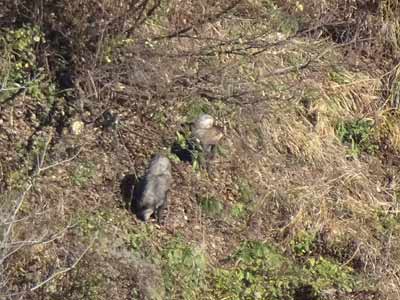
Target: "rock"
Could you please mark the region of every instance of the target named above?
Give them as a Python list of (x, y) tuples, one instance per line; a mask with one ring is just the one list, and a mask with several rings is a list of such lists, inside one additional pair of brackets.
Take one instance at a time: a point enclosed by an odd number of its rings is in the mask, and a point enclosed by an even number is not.
[(78, 120), (73, 122), (72, 122), (70, 126), (70, 132), (74, 135), (80, 135), (82, 132), (84, 128), (84, 123), (82, 121)]

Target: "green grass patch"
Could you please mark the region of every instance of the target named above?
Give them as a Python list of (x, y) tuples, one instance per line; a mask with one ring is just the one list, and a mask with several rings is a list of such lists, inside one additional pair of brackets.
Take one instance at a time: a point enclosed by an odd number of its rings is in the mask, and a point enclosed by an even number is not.
[(197, 247), (189, 245), (181, 238), (176, 238), (167, 243), (161, 252), (163, 274), (166, 291), (168, 295), (168, 299), (199, 299), (204, 284), (205, 274), (207, 263), (206, 257), (202, 250)]
[(39, 27), (25, 25), (17, 29), (6, 29), (0, 36), (0, 77), (1, 85), (0, 102), (8, 99), (22, 90), (34, 99), (42, 102), (51, 103), (55, 100), (56, 94), (56, 88), (54, 84), (50, 82), (44, 72), (44, 69), (39, 66), (36, 51), (38, 45), (45, 43), (44, 33), (40, 31)]
[(311, 281), (310, 283), (314, 288), (316, 292), (320, 293), (325, 290), (331, 288), (335, 288), (345, 292), (352, 292), (356, 286), (357, 281), (351, 268), (345, 266), (341, 266), (336, 263), (321, 257), (317, 258), (310, 258), (307, 263), (304, 269), (304, 272), (311, 274), (312, 283)]
[(337, 123), (336, 128), (336, 133), (338, 137), (341, 142), (350, 146), (349, 154), (355, 158), (359, 156), (362, 152), (373, 154), (378, 150), (378, 146), (373, 139), (374, 124), (373, 120), (367, 119), (358, 119), (356, 120), (342, 120)]
[(310, 255), (313, 251), (315, 247), (316, 238), (315, 234), (308, 232), (304, 231), (300, 233), (290, 242), (292, 252), (299, 256)]
[(134, 227), (132, 231), (130, 228), (126, 236), (129, 247), (133, 252), (135, 256), (136, 256), (149, 261), (153, 263), (159, 264), (160, 260), (160, 255), (159, 251), (156, 247), (154, 241), (157, 237), (155, 227), (151, 223), (147, 224), (146, 223), (142, 223)]
[[(83, 298), (81, 299), (94, 300), (101, 299), (102, 295), (104, 292), (104, 287), (107, 283), (107, 279), (106, 275), (100, 272), (92, 272), (88, 274), (83, 273), (82, 280), (76, 288), (79, 292), (79, 295)], [(81, 272), (85, 272), (84, 270)]]
[(266, 0), (267, 1), (262, 1), (262, 3), (268, 13), (269, 17), (269, 25), (277, 31), (282, 32), (287, 34), (291, 34), (296, 33), (299, 27), (299, 20), (295, 16), (291, 16), (284, 12), (279, 6), (274, 3), (276, 1)]
[(386, 234), (390, 234), (399, 230), (400, 230), (400, 217), (398, 214), (380, 210), (376, 213), (378, 220), (378, 228), (381, 233)]
[(221, 216), (224, 210), (224, 206), (222, 202), (217, 199), (213, 197), (205, 196), (207, 197), (201, 197), (197, 200), (201, 208), (202, 212), (208, 216), (212, 217), (216, 217)]
[(111, 222), (112, 218), (112, 214), (106, 211), (102, 211), (95, 214), (84, 212), (78, 216), (74, 222), (78, 224), (78, 228), (81, 234), (85, 236), (91, 237), (100, 232), (104, 231), (107, 225), (107, 223)]
[(75, 169), (71, 177), (72, 183), (77, 186), (81, 187), (85, 187), (95, 175), (96, 169), (96, 165), (92, 162), (85, 162), (83, 163), (78, 165)]
[(308, 259), (305, 264), (301, 264), (287, 257), (280, 251), (274, 247), (258, 241), (245, 241), (239, 248), (230, 258), (233, 267), (229, 268), (216, 268), (211, 280), (213, 284), (212, 292), (214, 299), (269, 299), (273, 300), (284, 299), (297, 299), (297, 296), (300, 292), (307, 295), (308, 299), (318, 299), (323, 292), (332, 288), (345, 292), (353, 291), (357, 285), (356, 278), (351, 268), (341, 266), (336, 263), (322, 257)]
[(348, 84), (354, 81), (354, 75), (344, 70), (342, 70), (336, 67), (334, 71), (329, 72), (329, 76), (330, 80), (340, 85)]
[(234, 204), (231, 209), (231, 216), (237, 219), (240, 219), (246, 216), (248, 212), (246, 205), (243, 203), (239, 203), (241, 202)]
[(195, 141), (191, 139), (191, 135), (189, 131), (182, 132), (176, 132), (176, 139), (170, 149), (170, 156), (172, 160), (178, 162), (180, 161), (191, 162), (193, 171), (199, 171), (201, 166), (205, 161), (203, 150), (200, 144)]
[(239, 197), (237, 198), (237, 202), (232, 205), (230, 212), (232, 217), (239, 219), (246, 217), (251, 209), (254, 203), (255, 193), (255, 191), (248, 181), (244, 179), (239, 179), (237, 182), (237, 188), (239, 193)]
[(183, 114), (185, 115), (186, 119), (187, 122), (191, 122), (195, 120), (200, 114), (205, 113), (210, 113), (211, 109), (211, 105), (205, 100), (199, 99), (195, 99), (191, 101), (190, 101), (188, 105), (184, 110)]
[(249, 203), (253, 202), (255, 195), (255, 191), (248, 181), (246, 180), (241, 179), (238, 183), (238, 188), (240, 196), (239, 200), (244, 203)]

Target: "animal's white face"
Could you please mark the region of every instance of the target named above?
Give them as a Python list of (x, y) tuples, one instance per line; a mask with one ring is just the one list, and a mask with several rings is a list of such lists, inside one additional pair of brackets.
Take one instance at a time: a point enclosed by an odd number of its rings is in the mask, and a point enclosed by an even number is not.
[(213, 127), (214, 122), (214, 118), (211, 116), (207, 114), (203, 114), (198, 117), (199, 118), (195, 121), (194, 125), (196, 129), (209, 129)]

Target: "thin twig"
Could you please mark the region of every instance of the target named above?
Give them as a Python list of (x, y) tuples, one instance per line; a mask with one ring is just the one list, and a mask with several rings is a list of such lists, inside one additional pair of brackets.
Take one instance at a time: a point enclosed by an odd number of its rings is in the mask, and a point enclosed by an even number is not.
[(180, 37), (180, 35), (188, 32), (197, 26), (200, 26), (209, 23), (213, 23), (225, 14), (230, 11), (238, 5), (243, 0), (237, 0), (232, 3), (227, 7), (223, 9), (219, 12), (202, 20), (201, 20), (196, 24), (188, 26), (182, 29), (176, 31), (165, 36), (162, 36), (154, 38), (153, 40), (170, 39), (178, 37)]
[(73, 160), (74, 159), (81, 153), (82, 149), (83, 148), (79, 149), (77, 153), (71, 157), (67, 159), (60, 161), (45, 167), (42, 167), (40, 170), (41, 172), (55, 167), (59, 165), (67, 163)]
[(21, 292), (14, 293), (6, 295), (3, 296), (8, 297), (12, 297), (25, 294), (29, 292), (32, 292), (42, 287), (46, 284), (51, 281), (58, 276), (68, 272), (75, 268), (82, 259), (93, 245), (95, 240), (96, 240), (96, 237), (94, 237), (88, 246), (74, 262), (71, 266), (60, 270), (55, 272), (49, 276), (49, 277), (37, 284), (25, 291)]
[(95, 238), (94, 237), (89, 245), (75, 261), (70, 267), (60, 270), (56, 272), (51, 275), (46, 279), (38, 284), (31, 288), (30, 289), (31, 292), (36, 290), (55, 278), (56, 277), (60, 275), (70, 271), (75, 268), (80, 261), (93, 245), (95, 240)]
[(343, 267), (349, 264), (355, 257), (359, 251), (360, 249), (360, 244), (358, 244), (357, 248), (354, 252), (352, 256), (345, 262), (340, 266)]
[[(2, 240), (0, 247), (1, 252), (0, 259), (0, 267), (3, 268), (3, 264), (5, 260), (20, 250), (22, 247), (37, 244), (45, 244), (51, 242), (64, 235), (64, 233), (72, 226), (68, 226), (51, 238), (47, 240), (43, 238), (35, 241), (21, 241), (19, 246), (11, 250), (11, 247), (16, 244), (10, 242), (13, 227), (17, 221), (16, 218), (25, 200), (27, 195), (34, 185), (36, 179), (40, 174), (41, 172), (68, 162), (77, 157), (80, 153), (82, 148), (73, 156), (65, 160), (43, 167), (44, 162), (47, 154), (48, 148), (52, 138), (52, 135), (50, 135), (40, 156), (37, 156), (37, 165), (34, 174), (27, 180), (28, 184), (23, 192), (22, 191), (17, 199), (15, 207), (10, 218), (6, 222), (8, 225), (7, 229), (4, 234)], [(42, 282), (31, 288), (30, 291), (33, 291), (50, 281), (57, 276), (70, 270), (75, 267), (89, 249), (93, 243), (93, 241), (89, 246), (75, 262), (71, 267), (58, 271)], [(22, 293), (15, 293), (7, 297), (19, 295)]]
[(16, 206), (14, 210), (13, 214), (11, 218), (11, 221), (8, 227), (6, 232), (3, 237), (3, 241), (1, 247), (2, 248), (4, 249), (6, 244), (7, 243), (12, 229), (14, 224), (14, 220), (15, 220), (18, 213), (21, 207), (26, 195), (30, 190), (32, 188), (33, 184), (34, 183), (30, 182), (25, 190), (21, 193)]
[(48, 146), (50, 143), (52, 138), (52, 134), (51, 133), (46, 143), (42, 153), (39, 159), (39, 156), (37, 156), (37, 167), (36, 174), (34, 175), (39, 175), (42, 170), (43, 163), (44, 163), (47, 152)]

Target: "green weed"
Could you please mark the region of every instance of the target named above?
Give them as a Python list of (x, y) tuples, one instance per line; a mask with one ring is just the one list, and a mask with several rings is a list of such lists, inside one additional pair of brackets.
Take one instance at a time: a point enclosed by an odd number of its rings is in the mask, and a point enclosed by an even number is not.
[(101, 293), (101, 288), (103, 288), (106, 283), (107, 279), (105, 275), (99, 272), (95, 272), (90, 275), (90, 276), (82, 285), (81, 290), (82, 288), (82, 295), (84, 299), (93, 300), (99, 299), (100, 296), (101, 298), (102, 291)]
[(249, 203), (253, 202), (255, 196), (255, 192), (247, 180), (240, 179), (238, 183), (238, 187), (240, 196), (239, 200), (244, 203)]
[(222, 202), (213, 197), (205, 196), (207, 197), (199, 197), (198, 201), (203, 213), (205, 213), (207, 216), (214, 217), (220, 216), (223, 212), (224, 208), (224, 206)]
[(15, 189), (19, 189), (25, 186), (26, 183), (29, 177), (29, 173), (27, 169), (20, 168), (22, 169), (18, 170), (12, 171), (8, 174), (7, 175), (7, 180), (6, 178), (7, 183)]
[(200, 114), (205, 113), (210, 113), (211, 109), (211, 105), (206, 101), (201, 99), (194, 99), (196, 100), (192, 100), (186, 108), (184, 114), (186, 118), (187, 122), (191, 122), (195, 120)]
[(336, 67), (333, 71), (329, 72), (329, 76), (330, 80), (340, 85), (348, 84), (352, 82), (354, 79), (352, 75), (344, 70), (340, 69)]
[(204, 283), (206, 267), (206, 256), (199, 248), (188, 245), (182, 238), (176, 238), (168, 243), (161, 252), (162, 258), (164, 282), (169, 299), (198, 299), (197, 297), (201, 292)]
[(252, 266), (258, 268), (262, 268), (272, 270), (277, 270), (282, 266), (285, 261), (284, 257), (280, 254), (279, 254), (277, 250), (270, 246), (264, 243), (256, 241), (247, 241), (242, 244), (238, 250), (233, 256), (234, 260), (238, 263), (242, 263), (248, 266)]
[(189, 133), (184, 133), (176, 132), (176, 140), (177, 144), (182, 148), (180, 149), (188, 149), (188, 137)]
[(388, 233), (395, 231), (400, 230), (400, 216), (389, 212), (381, 210), (377, 212), (377, 217), (379, 222), (378, 225), (378, 229), (383, 233)]
[(101, 61), (106, 64), (116, 63), (116, 62), (125, 60), (124, 59), (123, 54), (123, 49), (132, 45), (135, 44), (135, 39), (131, 38), (126, 38), (119, 35), (117, 35), (107, 39), (104, 46), (104, 50), (102, 54)]
[(45, 43), (44, 35), (37, 26), (25, 26), (14, 30), (5, 30), (4, 35), (0, 36), (0, 63), (1, 97), (2, 101), (17, 93), (21, 90), (25, 90), (26, 94), (39, 101), (45, 101), (50, 103), (55, 100), (56, 89), (54, 84), (47, 82), (46, 77), (44, 74), (44, 69), (39, 67), (37, 63), (36, 50), (38, 45)]
[(156, 111), (152, 116), (152, 120), (158, 124), (163, 128), (167, 127), (168, 121), (166, 112), (162, 111)]
[(76, 185), (81, 187), (85, 187), (95, 175), (96, 167), (95, 163), (89, 162), (85, 162), (83, 163), (78, 165), (75, 169), (71, 177), (72, 182)]
[(252, 204), (254, 201), (255, 193), (254, 189), (250, 185), (247, 180), (241, 179), (239, 179), (237, 185), (239, 196), (236, 203), (234, 203), (231, 209), (231, 215), (235, 218), (239, 219), (244, 217), (248, 214), (251, 209)]
[(285, 33), (290, 34), (297, 32), (299, 25), (298, 20), (294, 16), (290, 16), (284, 12), (272, 1), (267, 0), (262, 1), (263, 5), (270, 16), (269, 25), (276, 29), (276, 31)]
[(278, 299), (273, 295), (284, 295), (275, 288), (289, 285), (282, 279), (273, 278), (273, 274), (281, 269), (286, 263), (286, 259), (273, 248), (263, 243), (255, 241), (248, 241), (243, 243), (235, 254), (231, 258), (235, 263), (236, 268), (228, 269), (216, 269), (214, 281), (215, 285), (213, 293), (216, 299), (241, 299), (245, 300), (250, 299)]
[(374, 154), (378, 149), (378, 147), (375, 143), (372, 138), (374, 125), (373, 121), (369, 119), (360, 119), (356, 120), (344, 121), (339, 121), (336, 127), (336, 133), (339, 139), (342, 143), (350, 145), (350, 155), (355, 158), (359, 156), (361, 152), (365, 152), (370, 154)]
[(155, 227), (151, 224), (146, 224), (142, 223), (135, 227), (134, 231), (130, 231), (127, 235), (128, 244), (130, 249), (134, 252), (135, 256), (145, 259), (154, 263), (159, 263), (160, 259), (160, 255), (155, 247), (153, 241), (155, 237), (156, 239), (155, 232)]
[(201, 145), (195, 141), (191, 139), (190, 132), (176, 132), (176, 140), (172, 146), (170, 152), (171, 158), (175, 161), (186, 161), (192, 163), (192, 168), (195, 172), (200, 170), (200, 166), (204, 164), (205, 160), (204, 154)]
[(318, 293), (326, 289), (333, 287), (337, 288), (343, 291), (350, 292), (354, 289), (356, 285), (356, 281), (354, 277), (353, 272), (351, 268), (345, 266), (341, 266), (322, 257), (316, 258), (311, 258), (309, 259), (305, 268), (306, 271), (310, 272), (312, 279), (311, 284)]
[(240, 203), (235, 203), (231, 209), (231, 215), (235, 218), (240, 219), (244, 217), (247, 213), (248, 212), (245, 204), (238, 202)]
[(350, 268), (341, 266), (322, 257), (316, 258), (310, 258), (304, 266), (286, 257), (275, 248), (264, 243), (256, 241), (245, 241), (239, 248), (229, 259), (234, 263), (235, 268), (217, 268), (212, 279), (214, 285), (213, 292), (215, 299), (268, 299), (272, 300), (285, 299), (297, 299), (296, 296), (299, 292), (306, 293), (309, 299), (317, 299), (323, 291), (332, 288), (347, 292), (351, 291), (355, 288), (356, 284), (355, 276)]
[(297, 255), (302, 256), (311, 254), (315, 246), (315, 234), (308, 232), (302, 232), (294, 238), (291, 242), (291, 248), (293, 252)]
[(99, 212), (95, 214), (83, 213), (77, 217), (76, 223), (78, 224), (79, 231), (85, 236), (93, 236), (97, 233), (103, 230), (109, 221), (111, 217), (110, 213), (103, 211), (104, 212)]

